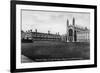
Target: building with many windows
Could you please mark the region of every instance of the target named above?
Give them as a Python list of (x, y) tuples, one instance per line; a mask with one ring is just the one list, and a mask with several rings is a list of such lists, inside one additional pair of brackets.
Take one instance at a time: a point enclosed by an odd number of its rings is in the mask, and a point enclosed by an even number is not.
[(42, 40), (42, 41), (46, 40), (51, 41), (57, 41), (72, 42), (89, 42), (90, 40), (90, 35), (89, 37), (90, 33), (90, 31), (86, 26), (85, 28), (76, 26), (75, 22), (75, 18), (73, 18), (72, 23), (73, 24), (69, 25), (69, 20), (67, 20), (67, 25), (66, 28), (67, 26), (66, 30), (67, 28), (66, 33), (67, 34), (63, 35), (63, 36), (58, 33), (54, 34), (50, 33), (50, 31), (47, 32), (49, 33), (46, 33), (38, 32), (37, 29), (35, 31), (34, 33), (32, 30), (25, 31), (27, 32), (21, 31), (21, 39), (24, 40), (28, 40), (37, 41)]
[(58, 32), (58, 34), (51, 34), (49, 30), (48, 33), (45, 33), (37, 32), (37, 28), (34, 33), (33, 31), (32, 33), (32, 30), (26, 31), (28, 32), (24, 32), (20, 33), (22, 34), (22, 39), (25, 40), (39, 41), (46, 41), (44, 40), (53, 41), (61, 41), (61, 37)]

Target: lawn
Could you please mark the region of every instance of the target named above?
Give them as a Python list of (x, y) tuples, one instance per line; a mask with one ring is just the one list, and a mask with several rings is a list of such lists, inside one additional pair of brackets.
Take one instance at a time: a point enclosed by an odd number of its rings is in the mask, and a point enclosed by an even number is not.
[(54, 61), (69, 60), (85, 60), (90, 58), (90, 46), (89, 42), (65, 42), (67, 43), (63, 42), (59, 42), (55, 41), (56, 42), (50, 41), (36, 41), (32, 43), (22, 43), (21, 46), (21, 51), (22, 55), (23, 55), (29, 58), (35, 62), (39, 62), (50, 61)]

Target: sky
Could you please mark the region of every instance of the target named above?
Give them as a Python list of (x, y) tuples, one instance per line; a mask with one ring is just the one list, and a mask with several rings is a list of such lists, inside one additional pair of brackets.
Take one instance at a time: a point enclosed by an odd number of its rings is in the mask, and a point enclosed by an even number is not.
[(22, 10), (22, 20), (21, 18), (22, 22), (21, 21), (22, 28), (21, 26), (22, 30), (26, 31), (32, 29), (32, 31), (35, 31), (36, 28), (38, 32), (47, 33), (49, 29), (50, 33), (54, 34), (59, 32), (59, 34), (66, 34), (67, 26), (66, 28), (67, 23), (67, 19), (69, 20), (69, 24), (72, 24), (72, 20), (74, 16), (75, 20), (75, 25), (79, 25), (78, 26), (90, 28), (90, 14), (88, 13), (69, 12), (62, 12), (58, 11), (60, 12), (48, 11), (38, 11), (32, 10), (34, 11), (30, 10)]

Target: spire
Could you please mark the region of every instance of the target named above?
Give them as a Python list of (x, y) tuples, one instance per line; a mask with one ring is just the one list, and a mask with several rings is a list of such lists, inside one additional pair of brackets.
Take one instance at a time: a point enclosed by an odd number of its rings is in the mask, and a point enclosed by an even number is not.
[(75, 27), (75, 18), (73, 16), (73, 24)]
[(69, 20), (67, 18), (67, 26), (69, 26)]

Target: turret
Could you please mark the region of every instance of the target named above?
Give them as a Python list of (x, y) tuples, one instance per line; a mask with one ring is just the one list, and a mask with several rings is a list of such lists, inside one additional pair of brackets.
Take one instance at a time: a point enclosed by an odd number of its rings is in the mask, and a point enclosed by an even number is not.
[(69, 20), (67, 18), (67, 28), (69, 25)]
[(73, 16), (73, 26), (75, 26), (75, 18)]

